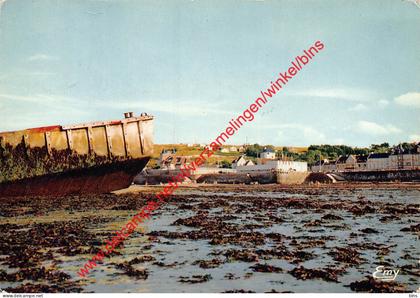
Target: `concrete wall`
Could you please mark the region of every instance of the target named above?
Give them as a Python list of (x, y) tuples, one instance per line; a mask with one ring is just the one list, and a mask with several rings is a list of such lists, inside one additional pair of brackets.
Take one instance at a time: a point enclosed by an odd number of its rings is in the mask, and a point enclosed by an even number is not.
[(265, 164), (261, 164), (250, 166), (237, 166), (236, 169), (239, 173), (249, 173), (257, 171), (270, 171), (270, 170), (286, 172), (294, 171), (299, 172), (307, 172), (307, 163), (305, 162), (287, 161), (271, 160), (273, 161), (268, 161), (267, 160)]
[(324, 173), (320, 172), (314, 172), (308, 174), (304, 181), (304, 183), (334, 183), (334, 179), (330, 176)]
[(197, 168), (197, 170), (193, 171), (193, 175), (213, 174), (222, 173), (236, 173), (236, 171), (235, 169), (223, 168), (219, 168), (203, 167), (199, 167), (201, 168)]
[(141, 185), (157, 185), (162, 183), (164, 184), (169, 182), (173, 180), (172, 177), (174, 177), (180, 173), (180, 171), (178, 170), (148, 170), (140, 173), (135, 177), (133, 182), (136, 184)]
[[(174, 177), (181, 173), (180, 169), (150, 169), (143, 171), (134, 178), (134, 184), (145, 185), (145, 184), (156, 185), (162, 183), (167, 183), (172, 181), (172, 177)], [(216, 175), (229, 174), (231, 175), (236, 173), (236, 170), (232, 169), (218, 168), (202, 167), (192, 172), (190, 179), (185, 180), (188, 182), (192, 180), (196, 180), (204, 175)]]
[[(234, 171), (227, 169), (217, 169), (220, 170), (224, 170), (224, 172), (206, 170), (205, 167), (200, 174), (197, 170), (186, 182), (195, 181), (198, 183), (205, 183), (212, 184), (216, 183), (227, 184), (249, 184), (253, 183), (264, 184), (272, 183), (289, 184), (299, 184), (304, 182), (309, 173), (307, 172), (291, 172), (287, 173), (280, 171), (275, 171), (271, 170), (267, 171), (256, 171), (248, 173), (244, 172), (240, 173), (241, 172), (235, 173)], [(136, 184), (142, 185), (147, 184), (151, 185), (164, 184), (170, 182), (174, 176), (179, 174), (179, 170), (147, 170), (149, 171), (144, 171), (135, 177), (134, 182)]]
[(277, 183), (280, 184), (284, 184), (288, 185), (293, 184), (302, 184), (305, 180), (309, 174), (308, 172), (291, 172), (287, 173), (277, 172)]
[(335, 163), (329, 163), (327, 164), (323, 164), (322, 166), (316, 165), (315, 167), (315, 165), (311, 167), (311, 171), (314, 172), (331, 172), (336, 171), (336, 167)]
[(339, 173), (345, 180), (350, 181), (420, 181), (420, 170), (389, 170), (387, 171), (369, 171), (351, 172), (347, 172)]
[(261, 172), (259, 173), (253, 173), (249, 174), (245, 173), (240, 173), (232, 174), (228, 173), (216, 174), (206, 174), (201, 176), (197, 179), (197, 183), (203, 183), (212, 184), (216, 183), (227, 184), (249, 184), (253, 183), (264, 184), (276, 183), (276, 177), (275, 173), (269, 172)]

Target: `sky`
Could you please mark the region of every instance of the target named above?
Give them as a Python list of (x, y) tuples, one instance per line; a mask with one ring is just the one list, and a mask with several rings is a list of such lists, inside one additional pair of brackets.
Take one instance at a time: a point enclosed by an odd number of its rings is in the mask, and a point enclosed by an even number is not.
[(155, 115), (154, 143), (209, 143), (225, 129), (228, 121), (249, 106), (280, 72), (286, 71), (293, 59), (320, 39), (326, 47), (288, 83), (285, 88), (257, 113), (255, 120), (244, 125), (228, 142), (232, 144), (255, 143), (282, 146), (306, 146), (312, 144), (344, 144), (354, 146), (367, 146), (373, 143), (420, 141), (420, 6), (413, 0), (329, 1), (237, 0), (203, 1), (86, 0), (0, 0), (0, 132), (58, 124), (63, 125), (102, 120), (120, 119), (126, 111)]

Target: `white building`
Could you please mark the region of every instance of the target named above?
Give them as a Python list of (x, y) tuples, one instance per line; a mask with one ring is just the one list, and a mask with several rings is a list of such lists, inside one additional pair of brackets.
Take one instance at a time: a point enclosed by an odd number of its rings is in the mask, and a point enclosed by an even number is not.
[(240, 156), (234, 160), (233, 160), (232, 164), (232, 168), (234, 169), (238, 166), (242, 166), (246, 165), (247, 161), (245, 158), (245, 155), (242, 155)]
[(337, 170), (336, 161), (334, 160), (335, 161), (331, 161), (325, 164), (322, 169), (324, 169), (321, 171), (326, 172), (336, 172)]
[(357, 155), (355, 156), (356, 160), (356, 163), (354, 167), (354, 170), (358, 171), (362, 171), (367, 169), (367, 165), (368, 155)]
[(355, 156), (356, 155), (349, 154), (346, 159), (345, 162), (345, 170), (354, 170), (357, 166), (356, 167), (357, 160)]
[(349, 165), (346, 163), (349, 157), (348, 155), (342, 155), (344, 156), (340, 156), (335, 162), (335, 165), (336, 171), (345, 171), (347, 168), (351, 168), (351, 165)]
[(390, 159), (389, 161), (390, 154), (388, 153), (370, 153), (368, 157), (366, 165), (366, 170), (370, 171), (381, 170), (386, 170), (390, 169)]
[(255, 164), (252, 160), (248, 160), (247, 162), (246, 160), (245, 166), (254, 166)]
[(288, 161), (274, 160), (266, 160), (264, 164), (236, 166), (237, 172), (245, 172), (266, 171), (270, 171), (291, 172), (307, 172), (307, 162)]
[(401, 148), (394, 149), (394, 154), (386, 153), (371, 153), (368, 155), (351, 155), (341, 156), (335, 161), (322, 160), (315, 163), (310, 169), (314, 172), (331, 172), (354, 171), (370, 171), (393, 170), (420, 170), (420, 144), (416, 144), (415, 149), (405, 150)]
[(273, 149), (269, 148), (264, 148), (263, 152), (260, 153), (260, 158), (265, 159), (274, 159), (276, 158), (276, 154)]
[[(368, 155), (355, 155), (352, 154), (348, 155), (343, 164), (338, 166), (338, 168), (342, 171), (356, 171), (365, 170), (367, 169), (367, 165)], [(341, 158), (340, 158), (336, 161), (338, 162)]]
[(330, 165), (330, 163), (328, 159), (318, 160), (311, 168), (311, 171), (314, 172), (324, 172), (328, 171), (326, 167)]
[(419, 169), (420, 167), (420, 154), (413, 154), (409, 153), (411, 154), (396, 154), (390, 155), (389, 160), (389, 166), (393, 169)]

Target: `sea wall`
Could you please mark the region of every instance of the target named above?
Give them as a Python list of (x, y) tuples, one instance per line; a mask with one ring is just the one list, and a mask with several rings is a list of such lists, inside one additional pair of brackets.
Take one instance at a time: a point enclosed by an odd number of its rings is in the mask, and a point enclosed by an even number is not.
[[(217, 172), (218, 171), (211, 173), (195, 173), (191, 175), (190, 180), (197, 183), (216, 184), (216, 183), (225, 184), (250, 184), (254, 183), (263, 184), (277, 183), (284, 184), (298, 184), (303, 183), (308, 174), (309, 173), (295, 172), (283, 173), (272, 171), (262, 171), (247, 173), (236, 173), (223, 171)], [(135, 177), (134, 182), (136, 184), (144, 185), (146, 184), (150, 185), (163, 184), (170, 182), (174, 176), (179, 175), (179, 170), (148, 170), (141, 173)]]
[(305, 180), (309, 174), (308, 172), (286, 172), (288, 173), (277, 172), (277, 177), (276, 182), (279, 184), (287, 184), (285, 185), (294, 184), (302, 184)]
[(210, 183), (215, 184), (213, 183), (230, 184), (249, 184), (253, 183), (264, 184), (276, 183), (276, 177), (275, 173), (269, 172), (261, 172), (257, 173), (236, 173), (234, 174), (230, 173), (210, 174), (206, 174), (201, 176), (197, 178), (196, 183)]
[(374, 181), (420, 181), (420, 170), (390, 170), (388, 171), (366, 171), (352, 172), (348, 172), (334, 173), (337, 175), (343, 177), (347, 181), (367, 181), (365, 182)]
[(304, 183), (333, 183), (335, 182), (333, 178), (325, 173), (319, 172), (311, 172), (310, 174), (309, 172), (304, 181)]
[(133, 181), (134, 184), (143, 185), (152, 185), (165, 184), (170, 182), (173, 181), (173, 177), (177, 176), (180, 172), (179, 170), (146, 170), (148, 171), (143, 171), (136, 176)]

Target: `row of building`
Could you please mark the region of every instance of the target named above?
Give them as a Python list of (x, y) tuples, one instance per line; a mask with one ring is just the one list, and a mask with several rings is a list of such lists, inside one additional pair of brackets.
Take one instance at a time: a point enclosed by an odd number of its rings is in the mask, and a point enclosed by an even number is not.
[(247, 160), (245, 154), (235, 159), (232, 163), (232, 168), (239, 172), (264, 172), (268, 171), (291, 172), (307, 172), (308, 169), (307, 162), (291, 161), (280, 160), (272, 158), (259, 158), (256, 164), (251, 160)]
[[(232, 168), (233, 172), (260, 172), (269, 171), (292, 172), (307, 172), (308, 167), (306, 162), (286, 161), (276, 159), (275, 152), (269, 148), (265, 148), (256, 162), (246, 158), (245, 154), (238, 157), (232, 162)], [(189, 162), (187, 161), (193, 157), (190, 156), (181, 156), (177, 155), (177, 151), (174, 149), (165, 149), (162, 150), (158, 164), (161, 169), (170, 170), (177, 169)]]
[[(311, 168), (311, 172), (337, 172), (360, 171), (376, 171), (399, 170), (420, 170), (420, 142), (414, 149), (407, 151), (401, 149), (395, 150), (391, 153), (371, 153), (367, 155), (355, 155), (351, 154), (342, 156), (335, 160), (322, 159), (314, 164)], [(280, 160), (276, 157), (276, 153), (270, 148), (264, 148), (256, 162), (246, 158), (245, 154), (238, 157), (232, 162), (232, 169), (236, 172), (273, 171), (288, 172), (307, 172), (308, 166), (306, 162)], [(190, 156), (178, 156), (173, 148), (172, 150), (162, 150), (159, 162), (160, 169), (174, 169), (179, 168), (188, 162)]]
[[(230, 146), (222, 146), (219, 151), (223, 153), (240, 152), (245, 152), (245, 146), (241, 145), (234, 145)], [(190, 148), (193, 147), (203, 149), (209, 146), (205, 144), (197, 144), (189, 143), (185, 145)]]
[(358, 171), (375, 171), (398, 170), (420, 170), (420, 149), (416, 152), (402, 153), (373, 153), (366, 155), (351, 155), (340, 156), (337, 160), (331, 161), (327, 159), (321, 160), (311, 167), (311, 172), (335, 172)]

